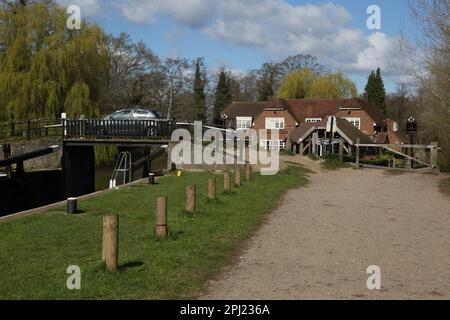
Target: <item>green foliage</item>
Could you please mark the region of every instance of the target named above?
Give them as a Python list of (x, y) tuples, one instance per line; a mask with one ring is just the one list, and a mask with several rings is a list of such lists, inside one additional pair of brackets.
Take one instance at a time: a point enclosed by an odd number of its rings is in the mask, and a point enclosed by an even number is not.
[(230, 86), (230, 79), (225, 72), (225, 70), (221, 70), (215, 92), (214, 115), (214, 123), (220, 124), (222, 120), (220, 116), (222, 112), (232, 101), (231, 91)]
[(370, 102), (374, 103), (384, 115), (387, 115), (386, 102), (386, 93), (383, 80), (381, 74), (380, 68), (378, 68), (376, 72), (372, 71), (368, 78), (368, 81), (366, 85), (364, 95), (366, 99)]
[[(29, 2), (24, 5), (0, 6), (0, 64), (0, 115), (4, 120), (9, 118), (24, 119), (50, 117), (57, 117), (63, 110), (63, 105), (67, 103), (71, 106), (86, 107), (92, 107), (98, 98), (101, 85), (107, 72), (107, 56), (104, 50), (105, 37), (101, 29), (94, 25), (83, 23), (80, 30), (68, 30), (66, 26), (67, 15), (64, 9), (52, 3), (47, 4), (43, 2)], [(73, 102), (74, 96), (84, 101)], [(69, 91), (73, 96), (66, 102)], [(80, 82), (88, 87), (88, 91)]]
[(198, 120), (205, 121), (207, 118), (206, 105), (205, 86), (206, 80), (206, 76), (204, 70), (202, 70), (202, 66), (204, 69), (204, 63), (203, 59), (198, 58), (196, 62), (193, 91), (194, 102), (196, 110), (196, 119)]
[(87, 84), (80, 82), (76, 82), (72, 87), (68, 93), (65, 102), (64, 106), (67, 113), (69, 117), (78, 117), (84, 115), (90, 118), (98, 115), (98, 112), (90, 99), (90, 92), (89, 87)]
[(116, 146), (95, 146), (95, 164), (97, 167), (101, 167), (101, 166), (114, 164), (115, 161), (118, 153), (118, 150)]
[(332, 171), (337, 170), (341, 168), (346, 168), (349, 166), (345, 162), (343, 163), (340, 162), (339, 155), (335, 154), (328, 154), (324, 156), (324, 160), (326, 160), (322, 162), (322, 165), (324, 169)]
[(308, 69), (299, 69), (287, 75), (284, 79), (278, 91), (278, 97), (286, 99), (329, 99), (348, 98), (356, 96), (357, 92), (355, 84), (342, 73), (333, 73), (322, 75)]

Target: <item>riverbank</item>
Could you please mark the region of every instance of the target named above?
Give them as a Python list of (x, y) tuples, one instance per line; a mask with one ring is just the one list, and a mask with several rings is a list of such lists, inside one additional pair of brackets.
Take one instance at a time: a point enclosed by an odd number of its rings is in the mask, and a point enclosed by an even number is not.
[[(301, 167), (287, 169), (274, 176), (261, 176), (255, 173), (250, 183), (244, 183), (240, 189), (234, 188), (231, 195), (222, 194), (222, 174), (215, 175), (218, 183), (218, 200), (212, 203), (206, 199), (207, 180), (214, 174), (206, 172), (186, 172), (180, 178), (172, 175), (159, 178), (157, 186), (139, 185), (105, 194), (78, 202), (82, 214), (71, 216), (65, 214), (65, 206), (55, 208), (41, 214), (1, 223), (0, 255), (2, 259), (0, 266), (0, 299), (170, 299), (193, 298), (203, 290), (207, 280), (219, 273), (222, 267), (231, 261), (243, 241), (251, 236), (261, 223), (268, 212), (275, 207), (286, 190), (304, 185), (306, 181), (305, 172)], [(102, 215), (115, 213), (120, 215), (119, 271), (111, 274), (105, 271), (101, 262), (102, 226)], [(169, 196), (169, 207), (168, 216), (170, 236), (167, 240), (157, 241), (154, 232), (154, 216), (156, 197), (164, 195)], [(198, 197), (197, 207), (199, 212), (194, 216), (187, 216), (184, 212), (185, 190), (189, 184), (196, 184)], [(66, 286), (67, 277), (66, 270), (71, 264), (81, 267), (81, 290), (69, 290)]]

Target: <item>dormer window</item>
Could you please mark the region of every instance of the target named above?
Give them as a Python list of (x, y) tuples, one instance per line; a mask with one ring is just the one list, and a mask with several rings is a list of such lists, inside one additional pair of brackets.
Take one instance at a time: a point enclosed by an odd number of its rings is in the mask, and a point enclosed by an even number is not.
[(236, 120), (236, 129), (247, 129), (251, 128), (252, 124), (252, 117), (237, 117)]

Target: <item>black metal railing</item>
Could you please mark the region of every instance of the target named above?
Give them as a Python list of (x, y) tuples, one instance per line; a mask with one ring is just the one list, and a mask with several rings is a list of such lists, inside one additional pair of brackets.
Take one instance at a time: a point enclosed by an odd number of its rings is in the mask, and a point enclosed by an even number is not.
[(176, 128), (176, 120), (106, 120), (84, 119), (63, 119), (62, 133), (65, 139), (89, 138), (94, 139), (130, 139), (143, 140), (141, 139), (153, 140), (170, 139), (172, 133)]
[(8, 143), (39, 138), (61, 136), (61, 119), (37, 119), (33, 120), (0, 122), (0, 142)]
[(85, 119), (37, 119), (39, 120), (16, 121), (4, 122), (0, 123), (0, 144), (7, 144), (26, 140), (39, 139), (47, 137), (60, 137), (64, 139), (91, 138), (89, 139), (109, 139), (160, 140), (169, 140), (173, 131), (177, 128), (176, 120), (107, 120)]

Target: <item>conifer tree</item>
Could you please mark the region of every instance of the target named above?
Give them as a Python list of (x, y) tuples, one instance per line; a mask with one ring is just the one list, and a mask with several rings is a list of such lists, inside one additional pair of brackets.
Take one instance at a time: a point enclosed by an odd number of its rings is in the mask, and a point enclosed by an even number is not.
[(366, 99), (376, 105), (381, 112), (385, 115), (387, 114), (386, 105), (386, 93), (383, 80), (381, 74), (381, 70), (379, 67), (376, 72), (372, 71), (368, 78), (368, 81), (366, 85), (364, 95)]
[(199, 58), (196, 62), (195, 67), (195, 72), (193, 88), (193, 95), (197, 120), (205, 121), (207, 119), (206, 104), (206, 99), (204, 89), (205, 91), (205, 82), (206, 84), (205, 73), (203, 69), (202, 71), (202, 66), (204, 66), (203, 59)]
[(226, 75), (225, 70), (222, 69), (219, 75), (219, 79), (216, 88), (215, 92), (214, 115), (214, 121), (217, 125), (222, 123), (221, 114), (224, 109), (230, 104), (231, 104), (232, 100), (230, 85), (230, 78)]

